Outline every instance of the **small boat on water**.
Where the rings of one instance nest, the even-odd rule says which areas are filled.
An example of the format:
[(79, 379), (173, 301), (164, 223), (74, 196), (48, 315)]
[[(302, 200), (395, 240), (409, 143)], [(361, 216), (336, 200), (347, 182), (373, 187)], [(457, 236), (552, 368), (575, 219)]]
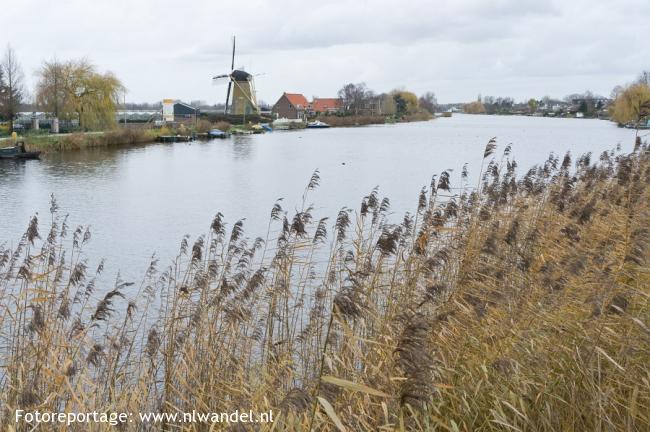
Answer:
[(0, 148), (0, 159), (39, 159), (41, 152), (37, 151), (33, 151), (29, 152), (25, 150), (24, 142), (17, 142), (16, 146), (4, 148)]
[(229, 135), (227, 133), (218, 129), (213, 129), (208, 132), (208, 136), (211, 138), (225, 138)]
[(280, 118), (272, 121), (272, 130), (281, 130), (300, 129), (305, 127), (302, 119), (296, 119)]
[(157, 137), (157, 141), (162, 143), (183, 142), (189, 142), (193, 140), (193, 137), (188, 135), (162, 135)]
[(317, 120), (315, 121), (309, 122), (306, 127), (309, 128), (315, 129), (324, 128), (330, 128), (330, 125), (324, 122)]
[(239, 129), (233, 129), (231, 133), (234, 135), (252, 135), (258, 133), (262, 133), (262, 131), (258, 132), (254, 131), (255, 130)]

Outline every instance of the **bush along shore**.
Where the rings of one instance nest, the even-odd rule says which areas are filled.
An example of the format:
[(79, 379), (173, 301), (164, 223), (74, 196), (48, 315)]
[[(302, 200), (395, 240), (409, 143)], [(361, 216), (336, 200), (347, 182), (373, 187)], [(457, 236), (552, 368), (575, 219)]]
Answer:
[[(87, 132), (77, 132), (65, 134), (50, 134), (46, 133), (36, 134), (30, 134), (18, 138), (18, 141), (24, 141), (27, 149), (31, 151), (38, 151), (49, 153), (108, 147), (130, 146), (155, 142), (160, 136), (175, 135), (188, 136), (197, 133), (205, 133), (212, 129), (228, 130), (230, 124), (226, 122), (218, 122), (214, 124), (202, 120), (190, 128), (183, 125), (176, 127), (164, 127), (152, 128), (148, 127), (132, 128), (117, 128), (109, 131)], [(13, 140), (0, 141), (0, 147), (13, 145)]]
[(394, 116), (376, 115), (344, 115), (340, 116), (336, 115), (321, 115), (316, 117), (316, 119), (324, 122), (333, 127), (366, 126), (367, 125), (403, 122), (427, 121), (434, 119), (433, 115), (424, 111), (413, 113), (414, 114), (408, 114), (398, 117)]
[[(234, 133), (244, 130), (255, 130), (256, 126), (252, 124), (242, 125), (233, 125), (224, 121), (219, 121), (215, 123), (203, 119), (189, 127), (182, 126), (177, 128), (166, 127), (158, 128), (117, 128), (113, 130), (92, 132), (77, 132), (66, 134), (29, 134), (17, 139), (25, 142), (27, 150), (48, 153), (110, 147), (128, 146), (155, 142), (160, 136), (171, 135), (178, 135), (205, 134), (213, 129)], [(320, 116), (317, 118), (333, 127), (364, 126), (374, 124), (380, 124), (402, 122), (427, 121), (434, 117), (424, 111), (399, 117), (351, 115), (345, 116)], [(13, 145), (13, 141), (9, 140), (0, 141), (0, 148)], [(291, 129), (305, 127), (307, 123), (297, 123), (289, 125)]]
[[(321, 431), (463, 431), (486, 430), (543, 431), (641, 431), (650, 429), (650, 278), (648, 252), (650, 237), (650, 151), (639, 142), (630, 155), (613, 150), (594, 157), (551, 156), (519, 177), (509, 147), (498, 153), (493, 139), (486, 146), (478, 184), (470, 185), (464, 169), (461, 184), (451, 185), (449, 172), (439, 173), (421, 193), (413, 212), (396, 223), (388, 217), (390, 203), (373, 189), (355, 209), (343, 208), (333, 219), (314, 219), (308, 195), (321, 181), (316, 171), (305, 189), (302, 208), (290, 214), (278, 203), (271, 209), (268, 232), (255, 240), (245, 237), (242, 220), (228, 226), (218, 212), (205, 235), (195, 239), (183, 238), (177, 258), (168, 267), (153, 259), (141, 282), (134, 284), (119, 279), (107, 290), (103, 264), (91, 269), (83, 252), (91, 236), (87, 227), (69, 227), (53, 200), (47, 223), (34, 216), (16, 249), (0, 249), (0, 330), (0, 415), (3, 424), (25, 431), (35, 426), (14, 422), (16, 409), (64, 412), (273, 412), (274, 424), (232, 425), (240, 430)], [(168, 423), (123, 423), (122, 430), (207, 430), (207, 425)], [(110, 430), (109, 425), (77, 425), (75, 430)], [(47, 430), (71, 430), (67, 425), (47, 424)]]
[[(154, 142), (158, 136), (163, 135), (165, 131), (150, 129), (127, 129), (129, 128), (102, 132), (81, 132), (66, 134), (48, 134), (28, 135), (18, 139), (24, 141), (29, 151), (41, 151), (45, 153), (88, 149), (104, 147), (121, 146), (125, 146), (148, 143)], [(4, 144), (10, 143), (6, 140)], [(169, 129), (167, 132), (172, 133)]]

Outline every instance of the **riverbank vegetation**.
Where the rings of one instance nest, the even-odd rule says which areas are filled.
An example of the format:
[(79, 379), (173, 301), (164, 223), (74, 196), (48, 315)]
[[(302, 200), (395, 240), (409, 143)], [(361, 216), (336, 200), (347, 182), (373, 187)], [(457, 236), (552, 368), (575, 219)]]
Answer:
[(26, 95), (26, 90), (24, 82), (24, 73), (15, 53), (15, 52), (9, 44), (0, 63), (0, 119), (7, 119), (9, 123), (8, 132), (13, 131), (14, 119), (18, 112), (21, 105), (25, 99)]
[(623, 86), (619, 85), (615, 86), (608, 97), (600, 96), (588, 90), (582, 93), (569, 94), (562, 99), (554, 99), (546, 95), (540, 99), (531, 98), (525, 102), (517, 102), (511, 97), (478, 96), (476, 100), (463, 104), (450, 104), (439, 106), (440, 109), (461, 110), (468, 114), (509, 115), (522, 115), (610, 119), (622, 126), (635, 127), (647, 127), (647, 121), (650, 114), (650, 71), (644, 71), (631, 83)]
[[(280, 200), (271, 208), (268, 233), (247, 239), (243, 219), (227, 225), (224, 215), (217, 213), (204, 236), (182, 239), (178, 256), (170, 265), (153, 258), (140, 283), (111, 278), (102, 262), (92, 267), (84, 252), (92, 238), (89, 226), (70, 227), (52, 199), (51, 216), (34, 216), (16, 248), (0, 245), (0, 393), (2, 423), (14, 426), (14, 409), (64, 412), (189, 412), (274, 411), (274, 430), (402, 430), (429, 431), (518, 430), (522, 431), (597, 430), (641, 431), (650, 429), (650, 373), (648, 351), (650, 340), (650, 151), (639, 142), (631, 155), (615, 151), (577, 157), (552, 155), (520, 176), (509, 146), (497, 153), (495, 140), (489, 140), (476, 184), (470, 184), (467, 169), (441, 172), (415, 196), (414, 211), (397, 220), (390, 213), (390, 201), (373, 189), (355, 209), (344, 208), (330, 219), (316, 219), (309, 195), (321, 182), (315, 171), (295, 212), (285, 211)], [(197, 430), (198, 425), (148, 425), (149, 429)], [(124, 430), (140, 430), (142, 425), (126, 423)], [(256, 424), (255, 430), (272, 430), (271, 425)]]
[(386, 117), (377, 115), (349, 115), (345, 116), (339, 115), (322, 115), (317, 118), (333, 127), (339, 127), (360, 126), (376, 124), (382, 124), (386, 123)]
[[(339, 90), (338, 95), (343, 107), (336, 114), (336, 116), (343, 117), (349, 116), (359, 118), (356, 122), (349, 121), (347, 125), (345, 120), (338, 121), (346, 126), (401, 121), (416, 121), (431, 120), (437, 109), (437, 101), (434, 92), (428, 92), (419, 98), (412, 92), (401, 89), (396, 89), (390, 92), (377, 94), (363, 83), (348, 83)], [(320, 113), (319, 115), (331, 118), (333, 114)], [(381, 117), (385, 121), (378, 121)]]
[(650, 115), (650, 72), (647, 79), (640, 79), (636, 82), (619, 89), (610, 110), (612, 120), (620, 124), (625, 124), (632, 123), (636, 125), (647, 119)]
[(142, 144), (154, 142), (159, 135), (164, 134), (165, 130), (139, 129), (116, 129), (104, 132), (82, 132), (66, 134), (38, 134), (28, 135), (23, 138), (28, 151), (40, 151), (46, 153), (89, 149), (96, 148)]
[(310, 118), (320, 120), (334, 127), (345, 127), (402, 122), (425, 121), (432, 119), (437, 107), (437, 102), (434, 94), (429, 92), (419, 98), (414, 93), (403, 90), (394, 90), (388, 93), (377, 94), (362, 83), (354, 84), (349, 82), (338, 93), (342, 106), (339, 111), (328, 113), (316, 113)]
[(42, 67), (37, 71), (38, 81), (36, 87), (36, 102), (41, 109), (52, 114), (55, 118), (68, 121), (77, 120), (81, 131), (101, 131), (111, 129), (116, 125), (115, 113), (119, 104), (118, 99), (125, 89), (121, 82), (111, 72), (99, 73), (94, 65), (83, 59), (60, 62), (56, 60), (43, 62)]
[(486, 113), (486, 109), (485, 107), (480, 100), (479, 100), (471, 102), (465, 105), (463, 109), (465, 113), (470, 114), (484, 114)]
[[(115, 114), (119, 103), (119, 98), (126, 90), (120, 80), (110, 72), (100, 73), (95, 66), (86, 59), (61, 61), (56, 60), (44, 61), (36, 72), (37, 80), (32, 101), (28, 101), (28, 92), (24, 82), (24, 74), (14, 50), (9, 45), (0, 63), (0, 119), (8, 121), (8, 133), (14, 132), (14, 121), (26, 102), (34, 102), (30, 107), (35, 111), (40, 110), (50, 114), (55, 121), (74, 122), (78, 131), (104, 131), (113, 129), (116, 124)], [(23, 129), (23, 124), (19, 130)]]

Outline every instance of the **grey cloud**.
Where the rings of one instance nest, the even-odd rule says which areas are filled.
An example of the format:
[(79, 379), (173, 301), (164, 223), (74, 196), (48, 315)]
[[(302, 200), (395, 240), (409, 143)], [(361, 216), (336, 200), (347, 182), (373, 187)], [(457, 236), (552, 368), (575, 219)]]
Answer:
[(440, 100), (462, 100), (480, 93), (501, 94), (520, 98), (546, 94), (561, 96), (574, 85), (590, 85), (595, 92), (608, 94), (613, 86), (634, 77), (642, 68), (649, 68), (650, 46), (642, 35), (650, 16), (650, 3), (642, 0), (600, 1), (463, 0), (341, 1), (308, 4), (301, 0), (230, 2), (195, 0), (180, 4), (171, 0), (146, 1), (112, 0), (68, 0), (55, 3), (44, 0), (27, 0), (3, 4), (3, 25), (0, 29), (0, 42), (12, 42), (32, 84), (33, 72), (44, 58), (89, 57), (101, 70), (111, 70), (124, 80), (133, 100), (157, 100), (168, 96), (189, 99), (222, 100), (222, 92), (211, 85), (210, 77), (229, 68), (231, 35), (238, 34), (237, 66), (244, 65), (252, 71), (268, 73), (257, 81), (258, 97), (272, 102), (284, 90), (302, 91), (307, 94), (332, 95), (346, 81), (365, 81), (379, 92), (403, 85), (417, 91), (438, 91)]

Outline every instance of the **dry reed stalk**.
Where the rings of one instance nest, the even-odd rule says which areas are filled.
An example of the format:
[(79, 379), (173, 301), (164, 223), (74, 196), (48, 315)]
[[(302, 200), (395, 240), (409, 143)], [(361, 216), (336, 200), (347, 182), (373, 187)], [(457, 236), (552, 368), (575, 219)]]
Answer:
[[(649, 327), (650, 157), (646, 143), (629, 155), (606, 151), (594, 165), (589, 154), (578, 158), (574, 172), (568, 154), (562, 161), (554, 155), (519, 178), (508, 147), (497, 161), (492, 159), (497, 142), (489, 141), (476, 190), (468, 189), (465, 168), (457, 190), (445, 171), (421, 192), (416, 211), (397, 224), (388, 217), (389, 202), (374, 190), (364, 198), (358, 210), (341, 209), (329, 231), (327, 219), (314, 220), (307, 197), (320, 181), (316, 171), (304, 192), (301, 208), (290, 218), (278, 203), (272, 210), (265, 240), (245, 238), (242, 220), (228, 227), (220, 213), (213, 219), (209, 232), (192, 243), (185, 237), (174, 263), (160, 270), (154, 257), (140, 285), (124, 281), (106, 282), (102, 263), (93, 272), (83, 250), (92, 235), (85, 226), (70, 231), (53, 199), (49, 228), (33, 217), (20, 243), (10, 251), (0, 245), (0, 395), (2, 423), (13, 425), (13, 410), (168, 412), (200, 411), (275, 410), (275, 425), (258, 425), (269, 430), (514, 430), (647, 430), (650, 426)], [(167, 424), (167, 429), (198, 430), (204, 426)], [(126, 425), (125, 429), (158, 429), (161, 425)]]

